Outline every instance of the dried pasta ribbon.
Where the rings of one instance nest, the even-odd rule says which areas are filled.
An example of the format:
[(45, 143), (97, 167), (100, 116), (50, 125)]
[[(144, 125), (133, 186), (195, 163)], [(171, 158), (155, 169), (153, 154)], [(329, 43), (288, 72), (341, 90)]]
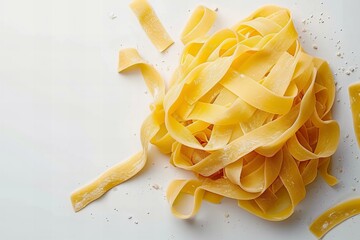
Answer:
[(350, 85), (348, 89), (349, 93), (351, 110), (352, 111), (353, 125), (355, 133), (357, 140), (358, 146), (360, 146), (360, 83), (354, 83)]
[(131, 8), (135, 14), (138, 20), (145, 32), (157, 49), (161, 52), (165, 50), (174, 43), (173, 41), (165, 29), (154, 11), (147, 1), (148, 0), (133, 0), (130, 5)]
[(341, 223), (347, 219), (352, 217), (360, 213), (360, 198), (354, 198), (356, 199), (351, 199), (343, 202), (330, 208), (324, 212), (317, 218), (313, 221), (309, 228), (312, 233), (319, 239), (323, 237), (327, 233), (337, 225)]
[(216, 19), (216, 12), (206, 7), (202, 6), (198, 6), (194, 11), (191, 16), (181, 34), (180, 40), (184, 43), (182, 44), (187, 44), (189, 42), (194, 40), (205, 36), (206, 34), (210, 29), (214, 23)]
[(146, 164), (148, 148), (150, 140), (154, 137), (159, 130), (164, 118), (162, 107), (162, 103), (165, 92), (165, 88), (164, 81), (155, 69), (141, 58), (136, 50), (131, 48), (120, 51), (119, 56), (119, 72), (125, 71), (133, 67), (139, 68), (150, 91), (154, 98), (154, 102), (152, 105), (152, 112), (143, 123), (141, 128), (140, 137), (142, 146), (142, 150), (127, 160), (119, 163), (106, 171), (95, 180), (71, 194), (71, 200), (74, 210), (79, 211), (90, 203), (99, 198), (112, 188), (136, 175)]

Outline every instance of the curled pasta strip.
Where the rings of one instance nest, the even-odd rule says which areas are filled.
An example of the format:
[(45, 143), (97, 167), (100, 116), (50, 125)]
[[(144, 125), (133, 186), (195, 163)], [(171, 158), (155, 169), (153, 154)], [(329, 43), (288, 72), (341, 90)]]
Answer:
[[(180, 63), (171, 80), (170, 88), (165, 95), (163, 88), (163, 81), (151, 66), (143, 63), (134, 50), (120, 56), (120, 60), (124, 65), (120, 70), (137, 63), (151, 92), (156, 96), (153, 110), (150, 116), (151, 124), (145, 124), (143, 128), (148, 137), (142, 138), (143, 146), (142, 156), (146, 157), (147, 144), (149, 141), (163, 152), (171, 155), (170, 162), (176, 167), (191, 171), (196, 175), (198, 179), (173, 181), (168, 188), (167, 195), (173, 214), (182, 219), (193, 217), (199, 210), (203, 199), (218, 204), (224, 196), (237, 200), (240, 207), (261, 218), (273, 221), (279, 221), (287, 218), (293, 213), (296, 206), (306, 196), (306, 185), (313, 182), (319, 172), (330, 185), (336, 184), (337, 180), (328, 173), (331, 156), (337, 148), (340, 130), (337, 122), (332, 119), (331, 110), (335, 95), (334, 81), (328, 64), (322, 60), (306, 54), (299, 43), (290, 12), (286, 9), (274, 6), (266, 6), (256, 11), (248, 17), (231, 28), (220, 30), (207, 38), (205, 35), (210, 26), (203, 27), (200, 35), (193, 35), (192, 30), (202, 26), (206, 13), (206, 8), (199, 8), (191, 18), (184, 32), (188, 39), (180, 59)], [(193, 196), (193, 205), (187, 206), (186, 196)]]
[(334, 206), (330, 208), (324, 212), (317, 218), (313, 222), (310, 226), (310, 231), (319, 239), (321, 238), (334, 227), (347, 219), (359, 214), (360, 214), (360, 198), (355, 198), (343, 202)]
[(181, 41), (185, 44), (196, 39), (200, 37), (203, 37), (210, 29), (215, 21), (216, 17), (216, 12), (206, 7), (202, 6), (198, 6), (194, 11), (191, 16), (181, 35)]
[(119, 72), (123, 72), (133, 67), (139, 68), (150, 91), (154, 98), (154, 102), (152, 105), (152, 112), (142, 124), (140, 134), (141, 142), (143, 149), (139, 152), (127, 160), (116, 165), (109, 169), (95, 180), (87, 185), (72, 193), (71, 198), (72, 204), (75, 211), (78, 211), (85, 207), (90, 203), (99, 198), (112, 188), (136, 175), (145, 165), (147, 158), (147, 153), (150, 140), (154, 137), (159, 130), (163, 121), (163, 117), (162, 103), (165, 92), (165, 88), (164, 81), (155, 69), (150, 65), (144, 62), (135, 49), (126, 49), (119, 52)]

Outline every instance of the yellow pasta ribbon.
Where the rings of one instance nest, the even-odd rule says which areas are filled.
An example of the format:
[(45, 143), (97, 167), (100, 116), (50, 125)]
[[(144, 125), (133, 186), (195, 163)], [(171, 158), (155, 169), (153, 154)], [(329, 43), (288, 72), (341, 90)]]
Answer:
[(355, 133), (357, 140), (358, 146), (360, 146), (360, 83), (353, 83), (355, 84), (351, 84), (348, 89), (349, 90), (350, 104), (352, 113), (353, 125)]
[(206, 7), (202, 6), (198, 6), (194, 11), (191, 16), (181, 35), (181, 41), (185, 44), (196, 39), (200, 37), (203, 37), (210, 29), (214, 23), (216, 19), (216, 12)]
[(116, 165), (109, 169), (95, 180), (89, 184), (74, 192), (71, 196), (72, 205), (75, 211), (79, 211), (93, 201), (99, 198), (112, 188), (136, 175), (145, 165), (147, 158), (148, 146), (150, 141), (156, 134), (158, 132), (163, 121), (164, 116), (162, 108), (162, 103), (165, 92), (165, 88), (164, 81), (155, 69), (141, 58), (136, 50), (131, 48), (120, 51), (119, 56), (119, 64), (118, 71), (121, 72), (125, 71), (133, 67), (136, 67), (140, 69), (144, 77), (144, 79), (151, 93), (154, 98), (154, 102), (151, 106), (152, 112), (143, 123), (141, 129), (140, 136), (143, 149), (139, 152), (127, 160)]
[(351, 199), (343, 202), (330, 208), (324, 212), (317, 218), (313, 222), (309, 227), (311, 232), (319, 239), (323, 237), (327, 233), (337, 225), (349, 218), (350, 218), (360, 213), (360, 198), (354, 198), (356, 199)]
[(144, 31), (158, 50), (161, 52), (165, 50), (174, 43), (173, 41), (163, 26), (156, 14), (152, 8), (146, 0), (133, 0), (130, 5), (131, 8), (135, 14)]
[[(182, 40), (186, 45), (181, 56), (179, 65), (173, 75), (167, 93), (155, 98), (155, 105), (150, 116), (145, 122), (142, 129), (147, 137), (142, 137), (143, 147), (142, 156), (146, 157), (147, 144), (149, 141), (163, 152), (170, 155), (170, 162), (176, 167), (191, 171), (196, 175), (198, 179), (172, 181), (167, 190), (167, 197), (174, 215), (180, 218), (185, 219), (195, 216), (199, 210), (203, 199), (218, 204), (223, 197), (235, 199), (240, 207), (259, 217), (272, 221), (281, 221), (291, 216), (296, 206), (306, 196), (306, 185), (313, 182), (319, 172), (330, 185), (336, 184), (337, 179), (328, 173), (331, 157), (338, 145), (340, 130), (337, 122), (332, 119), (331, 110), (335, 96), (335, 85), (329, 66), (325, 61), (306, 54), (299, 43), (290, 12), (286, 9), (275, 6), (264, 6), (231, 28), (220, 30), (210, 36), (205, 36), (215, 18), (213, 12), (204, 7), (197, 8), (183, 31)], [(120, 71), (136, 64), (141, 69), (146, 83), (154, 95), (155, 89), (163, 89), (163, 81), (152, 67), (144, 63), (134, 50), (120, 52)], [(118, 174), (114, 169), (114, 175), (124, 176), (127, 167), (119, 167)], [(187, 199), (190, 195), (194, 202), (189, 207)], [(82, 199), (89, 192), (85, 189), (82, 193)]]

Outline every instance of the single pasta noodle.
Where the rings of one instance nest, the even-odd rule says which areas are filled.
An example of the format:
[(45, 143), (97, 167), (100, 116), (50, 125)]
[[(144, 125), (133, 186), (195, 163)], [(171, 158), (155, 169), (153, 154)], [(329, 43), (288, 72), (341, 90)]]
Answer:
[(360, 83), (358, 82), (354, 82), (356, 83), (351, 84), (348, 89), (350, 99), (350, 103), (352, 114), (353, 126), (358, 145), (359, 147), (360, 145)]
[(162, 52), (172, 45), (173, 41), (163, 26), (153, 9), (147, 1), (148, 0), (133, 0), (130, 5), (130, 7), (138, 19), (139, 22), (145, 32), (153, 44), (158, 50), (158, 51)]
[(354, 216), (360, 214), (360, 198), (353, 198), (355, 199), (350, 199), (340, 203), (330, 208), (324, 212), (318, 217), (312, 223), (309, 228), (312, 233), (319, 239), (323, 237), (327, 233), (337, 225), (349, 218)]

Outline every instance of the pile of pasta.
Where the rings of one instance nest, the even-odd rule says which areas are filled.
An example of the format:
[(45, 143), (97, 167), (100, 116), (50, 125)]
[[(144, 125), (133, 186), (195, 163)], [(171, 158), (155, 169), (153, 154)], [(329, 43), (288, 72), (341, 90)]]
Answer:
[[(119, 72), (139, 67), (154, 100), (151, 106), (151, 113), (144, 122), (141, 129), (141, 141), (143, 149), (129, 159), (111, 168), (92, 183), (76, 191), (72, 196), (72, 201), (75, 211), (78, 211), (113, 187), (136, 175), (146, 163), (149, 142), (170, 156), (171, 165), (194, 173), (194, 179), (175, 180), (168, 186), (167, 197), (173, 214), (177, 217), (187, 219), (197, 214), (203, 200), (219, 204), (224, 197), (235, 199), (240, 207), (261, 218), (273, 221), (279, 221), (287, 218), (293, 213), (296, 206), (306, 196), (306, 185), (312, 183), (319, 173), (330, 186), (337, 184), (337, 179), (328, 173), (331, 157), (336, 150), (339, 140), (339, 125), (332, 117), (331, 112), (335, 95), (335, 87), (333, 77), (328, 64), (322, 60), (305, 53), (301, 46), (289, 10), (275, 6), (264, 6), (231, 28), (220, 30), (211, 35), (206, 35), (215, 20), (216, 13), (208, 8), (200, 6), (194, 12), (184, 30), (181, 38), (185, 46), (181, 56), (179, 65), (174, 73), (166, 92), (164, 81), (156, 70), (142, 59), (135, 49), (125, 49), (119, 52)], [(192, 205), (187, 201), (188, 195), (193, 197)]]

